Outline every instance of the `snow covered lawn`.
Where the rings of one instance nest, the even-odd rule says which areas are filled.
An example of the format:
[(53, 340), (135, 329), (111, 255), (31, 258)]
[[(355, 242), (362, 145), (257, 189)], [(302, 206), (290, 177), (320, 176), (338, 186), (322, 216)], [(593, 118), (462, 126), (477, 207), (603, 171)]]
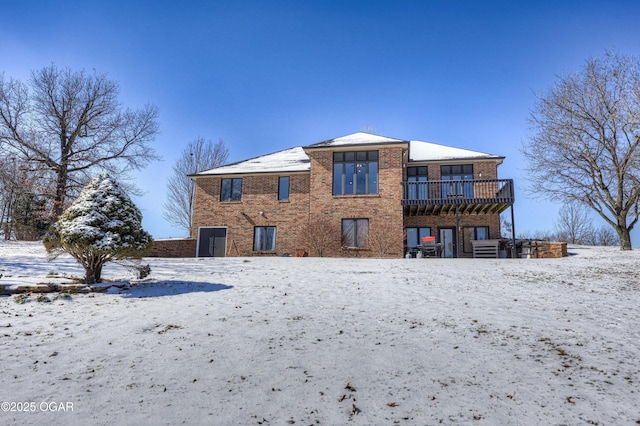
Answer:
[[(622, 252), (615, 248), (569, 247), (570, 258), (537, 260), (398, 259), (394, 260), (304, 258), (147, 259), (152, 268), (150, 279), (124, 290), (78, 295), (45, 303), (32, 296), (22, 305), (13, 297), (0, 297), (0, 401), (17, 403), (2, 408), (28, 408), (32, 412), (0, 411), (0, 424), (100, 424), (331, 425), (456, 424), (515, 425), (630, 425), (640, 421), (640, 285), (639, 281), (640, 251)], [(0, 282), (43, 279), (51, 272), (81, 276), (82, 269), (68, 257), (48, 263), (41, 245), (30, 243), (0, 243)], [(103, 271), (104, 279), (131, 279), (130, 271), (108, 264)]]

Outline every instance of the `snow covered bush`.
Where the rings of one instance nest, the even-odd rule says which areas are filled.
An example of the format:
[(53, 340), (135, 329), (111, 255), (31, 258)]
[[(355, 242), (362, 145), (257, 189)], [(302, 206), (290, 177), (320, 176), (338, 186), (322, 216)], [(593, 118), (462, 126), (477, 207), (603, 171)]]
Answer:
[(64, 251), (76, 259), (85, 269), (84, 283), (91, 284), (101, 281), (101, 274), (104, 264), (111, 261), (137, 259), (145, 256), (152, 248), (153, 240), (150, 234), (143, 230), (141, 224), (142, 216), (139, 210), (115, 181), (105, 174), (99, 174), (82, 191), (78, 197), (51, 228), (43, 241), (47, 252), (55, 257)]

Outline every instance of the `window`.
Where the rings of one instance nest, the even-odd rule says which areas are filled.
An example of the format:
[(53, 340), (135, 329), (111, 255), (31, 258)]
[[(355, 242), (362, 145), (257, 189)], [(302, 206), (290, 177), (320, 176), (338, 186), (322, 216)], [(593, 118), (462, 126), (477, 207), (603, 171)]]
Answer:
[(240, 201), (242, 192), (242, 178), (226, 178), (221, 181), (220, 201), (224, 202), (233, 201)]
[(342, 243), (343, 247), (358, 248), (366, 247), (368, 238), (368, 219), (342, 219)]
[(463, 252), (469, 253), (473, 251), (471, 240), (485, 240), (489, 239), (489, 227), (484, 226), (482, 227), (467, 227), (463, 228)]
[(288, 176), (280, 176), (279, 178), (278, 191), (278, 200), (289, 200), (290, 182), (290, 177)]
[(254, 227), (254, 251), (275, 251), (276, 247), (276, 227), (265, 227)]
[(427, 183), (417, 183), (420, 182), (426, 182), (428, 179), (428, 170), (426, 166), (421, 166), (417, 167), (407, 167), (407, 181), (409, 182), (407, 190), (408, 191), (407, 198), (413, 200), (424, 200), (428, 199)]
[(460, 181), (473, 179), (473, 164), (468, 164), (466, 165), (451, 165), (441, 166), (441, 180), (446, 181), (454, 181), (452, 182), (442, 184), (442, 194), (443, 198), (451, 197), (466, 198), (473, 198), (473, 182), (464, 183)]
[(378, 151), (362, 151), (360, 152), (335, 152), (333, 155), (333, 195), (372, 194), (378, 194)]
[(422, 241), (422, 238), (431, 236), (431, 228), (427, 227), (422, 227), (418, 228), (414, 227), (412, 228), (406, 228), (407, 244), (407, 248), (412, 248), (420, 246)]

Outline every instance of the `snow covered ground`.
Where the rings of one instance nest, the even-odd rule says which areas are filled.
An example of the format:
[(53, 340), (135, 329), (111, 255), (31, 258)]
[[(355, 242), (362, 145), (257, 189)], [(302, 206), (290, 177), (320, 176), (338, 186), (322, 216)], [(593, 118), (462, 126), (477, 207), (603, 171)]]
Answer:
[[(621, 252), (616, 248), (570, 247), (568, 258), (540, 260), (399, 259), (395, 260), (304, 258), (145, 259), (153, 268), (149, 279), (126, 290), (74, 295), (47, 303), (31, 298), (19, 305), (14, 296), (0, 297), (0, 424), (86, 424), (345, 425), (418, 425), (447, 424), (525, 425), (630, 425), (640, 422), (640, 251)], [(70, 257), (47, 263), (44, 251), (37, 243), (0, 243), (0, 282), (44, 281), (50, 272), (80, 276), (83, 272)], [(105, 266), (103, 278), (117, 280), (132, 279), (132, 274), (121, 266)]]

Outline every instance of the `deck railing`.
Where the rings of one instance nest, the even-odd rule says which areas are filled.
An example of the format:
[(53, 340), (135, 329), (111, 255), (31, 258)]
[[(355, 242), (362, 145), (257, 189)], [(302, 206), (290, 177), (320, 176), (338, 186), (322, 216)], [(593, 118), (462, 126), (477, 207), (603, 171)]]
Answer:
[(447, 180), (408, 182), (402, 182), (403, 188), (403, 205), (412, 205), (476, 204), (486, 204), (490, 203), (503, 204), (514, 204), (514, 188), (512, 179), (475, 179), (473, 180)]

